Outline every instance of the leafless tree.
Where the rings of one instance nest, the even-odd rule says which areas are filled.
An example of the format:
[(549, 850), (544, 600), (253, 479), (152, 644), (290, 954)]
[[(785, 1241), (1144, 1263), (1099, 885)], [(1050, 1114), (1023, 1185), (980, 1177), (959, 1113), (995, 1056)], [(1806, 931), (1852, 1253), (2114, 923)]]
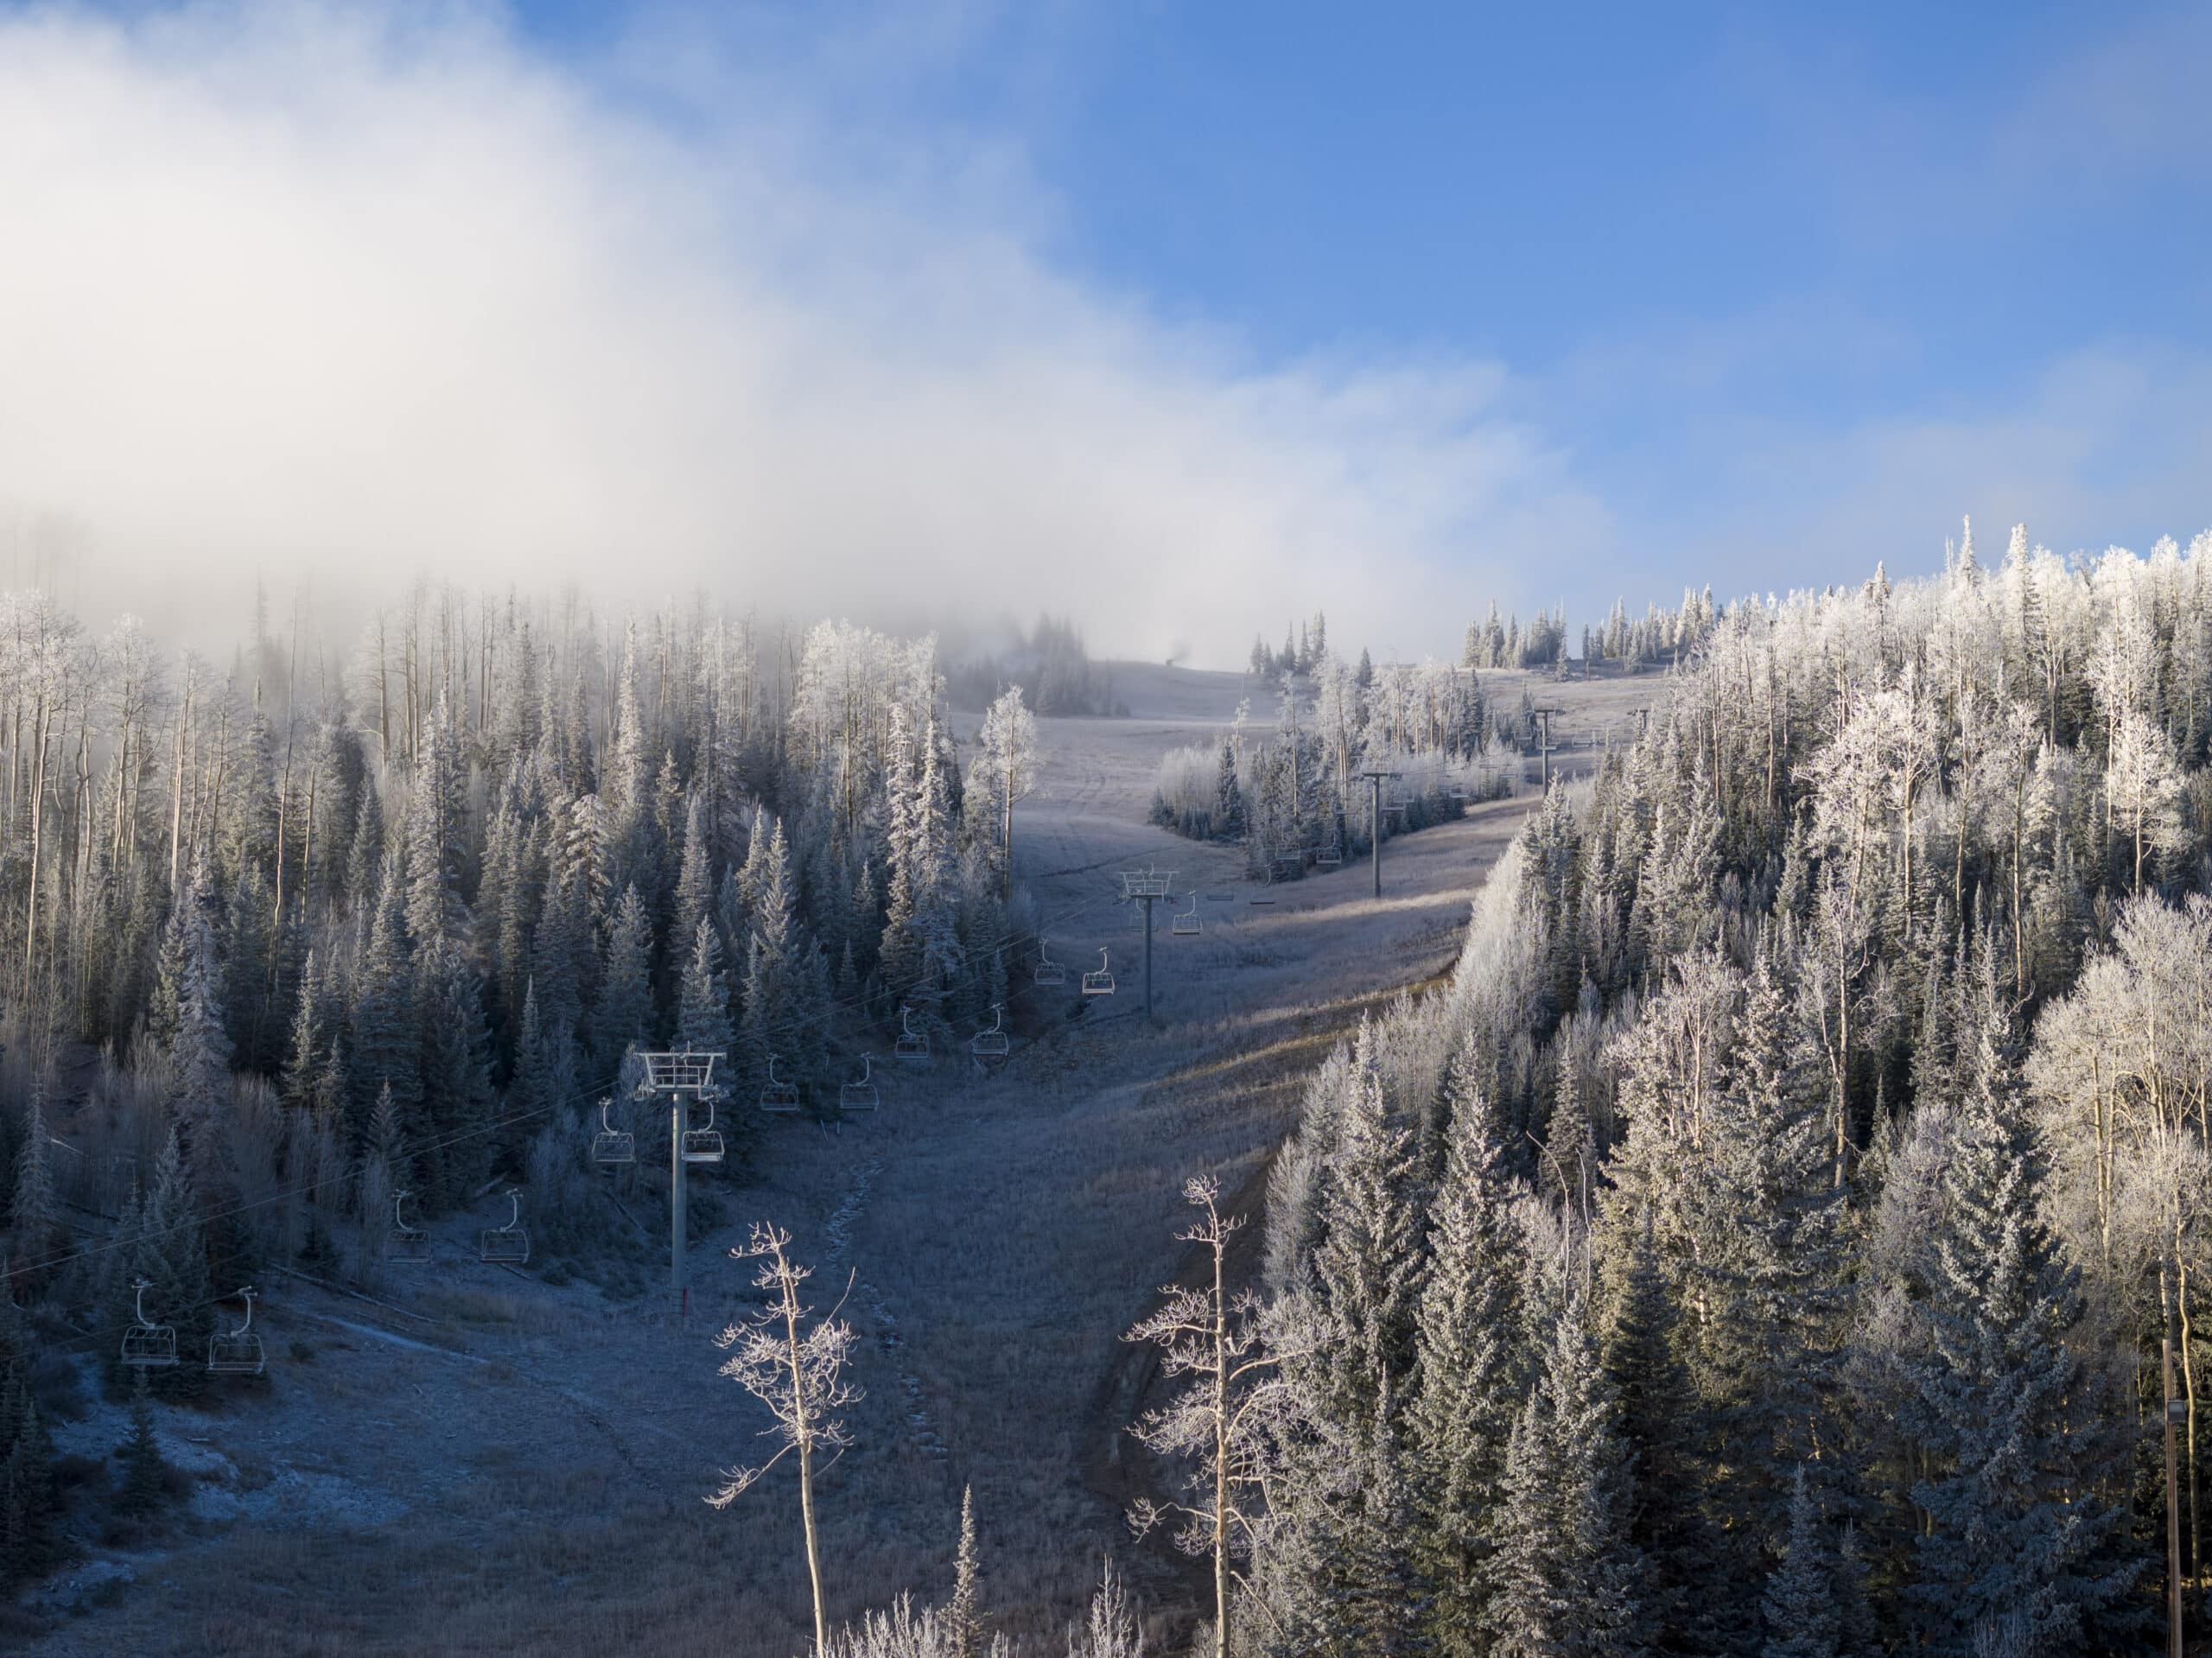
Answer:
[(1086, 1623), (1071, 1627), (1068, 1636), (1068, 1658), (1144, 1658), (1145, 1644), (1122, 1580), (1109, 1557), (1103, 1562), (1101, 1585), (1093, 1595)]
[(1207, 1176), (1188, 1181), (1185, 1199), (1205, 1215), (1177, 1236), (1207, 1251), (1211, 1280), (1204, 1289), (1163, 1287), (1166, 1303), (1129, 1331), (1124, 1339), (1157, 1345), (1166, 1376), (1190, 1376), (1190, 1383), (1173, 1402), (1147, 1412), (1131, 1431), (1155, 1455), (1200, 1458), (1203, 1472), (1192, 1502), (1162, 1503), (1147, 1497), (1132, 1507), (1128, 1520), (1140, 1538), (1169, 1519), (1181, 1521), (1175, 1541), (1188, 1553), (1211, 1557), (1217, 1609), (1212, 1641), (1215, 1658), (1227, 1658), (1230, 1642), (1230, 1600), (1234, 1557), (1249, 1553), (1263, 1511), (1268, 1437), (1262, 1430), (1281, 1402), (1280, 1365), (1311, 1347), (1303, 1336), (1272, 1328), (1261, 1303), (1248, 1292), (1231, 1298), (1225, 1288), (1227, 1248), (1243, 1218), (1220, 1214), (1218, 1181)]
[(727, 1469), (724, 1483), (705, 1500), (715, 1509), (726, 1508), (792, 1451), (798, 1452), (804, 1535), (812, 1595), (817, 1654), (829, 1651), (812, 1488), (817, 1453), (829, 1452), (832, 1459), (853, 1441), (838, 1413), (863, 1396), (842, 1375), (857, 1337), (854, 1329), (837, 1317), (844, 1301), (819, 1318), (798, 1297), (813, 1269), (798, 1265), (787, 1254), (791, 1236), (771, 1223), (757, 1223), (746, 1244), (732, 1248), (732, 1258), (760, 1261), (753, 1283), (772, 1297), (766, 1307), (725, 1328), (715, 1338), (718, 1346), (733, 1353), (720, 1369), (768, 1407), (774, 1421), (762, 1434), (778, 1442), (776, 1452), (760, 1464)]

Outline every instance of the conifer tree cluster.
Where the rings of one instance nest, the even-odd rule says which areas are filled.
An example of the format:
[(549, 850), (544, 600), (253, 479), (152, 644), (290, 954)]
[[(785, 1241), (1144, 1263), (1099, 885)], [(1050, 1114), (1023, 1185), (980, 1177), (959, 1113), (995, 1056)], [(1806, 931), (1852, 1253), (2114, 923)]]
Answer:
[[(2209, 1241), (2204, 1008), (2212, 1007), (2212, 541), (2068, 563), (2016, 537), (1995, 570), (1962, 537), (1939, 577), (1697, 610), (1697, 626), (1644, 734), (1606, 758), (1593, 784), (1553, 789), (1491, 878), (1448, 985), (1372, 1025), (1319, 1070), (1271, 1178), (1264, 1259), (1270, 1293), (1329, 1332), (1308, 1357), (1285, 1364), (1238, 1638), (1251, 1653), (1841, 1655), (2130, 1650), (2164, 1582), (2164, 1478), (2133, 1452), (2141, 1420), (2158, 1415), (2157, 1337), (2201, 1324)], [(2183, 1457), (2184, 1562), (2200, 1556), (2192, 1445)]]
[[(54, 1304), (111, 1355), (137, 1308), (175, 1330), (181, 1363), (149, 1378), (165, 1400), (200, 1390), (216, 1298), (272, 1261), (341, 1274), (372, 1270), (399, 1191), (419, 1219), (472, 1202), (493, 1176), (539, 1181), (556, 1203), (586, 1153), (586, 1128), (633, 1049), (680, 1043), (723, 1051), (741, 1099), (769, 1060), (817, 1101), (833, 1098), (844, 1058), (910, 1001), (929, 1019), (981, 1021), (1026, 943), (1009, 935), (1011, 804), (1033, 783), (1034, 730), (1018, 699), (994, 725), (970, 789), (948, 724), (934, 645), (834, 622), (789, 637), (695, 607), (606, 622), (569, 599), (474, 599), (421, 584), (344, 644), (351, 618), (272, 626), (263, 606), (226, 665), (172, 651), (135, 619), (95, 638), (44, 593), (0, 595), (1, 1000), (10, 1062), (0, 1081), (0, 1219), (15, 1292)], [(80, 1250), (61, 1225), (63, 1198), (112, 1223), (111, 1243)], [(97, 1052), (92, 1090), (63, 1097), (41, 1081)], [(37, 1442), (14, 1394), (6, 1444)]]

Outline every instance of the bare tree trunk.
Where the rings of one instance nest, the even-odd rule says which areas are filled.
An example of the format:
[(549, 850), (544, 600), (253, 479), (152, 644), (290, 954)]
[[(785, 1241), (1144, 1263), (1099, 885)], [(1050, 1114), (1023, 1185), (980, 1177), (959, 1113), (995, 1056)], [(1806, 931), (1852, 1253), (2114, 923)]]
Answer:
[(793, 1426), (800, 1459), (800, 1488), (804, 1545), (810, 1584), (815, 1629), (814, 1649), (818, 1657), (827, 1652), (826, 1618), (821, 1574), (812, 1486), (812, 1433), (806, 1410), (795, 1283), (787, 1279), (784, 1285), (784, 1312), (789, 1354), (794, 1414)]
[(377, 619), (377, 670), (379, 718), (379, 760), (388, 774), (391, 761), (390, 703), (386, 664), (385, 624), (383, 613), (379, 610)]
[(47, 695), (41, 689), (33, 724), (36, 750), (32, 760), (30, 808), (30, 855), (26, 914), (22, 987), (27, 998), (31, 988), (37, 923), (46, 765), (51, 710)]
[(188, 663), (184, 697), (179, 718), (173, 790), (173, 801), (169, 864), (169, 890), (173, 896), (177, 889), (182, 823), (184, 766), (194, 689), (194, 673)]
[(2196, 1579), (2202, 1572), (2201, 1508), (2195, 1440), (2196, 1408), (2186, 1261), (2177, 1251), (2177, 1299), (2178, 1313), (2182, 1374), (2187, 1414), (2185, 1421), (2190, 1576)]
[(1214, 1480), (1212, 1550), (1217, 1611), (1214, 1646), (1215, 1658), (1228, 1658), (1230, 1646), (1229, 1488), (1229, 1408), (1227, 1391), (1230, 1369), (1224, 1277), (1225, 1248), (1224, 1237), (1217, 1227), (1211, 1242), (1214, 1267), (1212, 1318), (1214, 1351), (1213, 1385)]
[(1003, 803), (1002, 817), (1002, 854), (1004, 861), (1002, 892), (1004, 901), (1010, 903), (1012, 869), (1011, 838), (1015, 771), (1017, 757), (1010, 737), (1001, 781)]

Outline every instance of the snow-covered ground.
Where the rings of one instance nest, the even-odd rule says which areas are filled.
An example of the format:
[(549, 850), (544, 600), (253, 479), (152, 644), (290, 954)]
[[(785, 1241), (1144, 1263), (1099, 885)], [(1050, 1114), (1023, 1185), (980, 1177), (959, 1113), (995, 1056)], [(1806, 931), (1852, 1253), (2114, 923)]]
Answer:
[[(1133, 718), (1041, 721), (1042, 784), (1016, 815), (1016, 855), (1068, 984), (1020, 987), (1008, 1013), (1014, 1054), (989, 1077), (950, 1054), (924, 1068), (877, 1066), (885, 1102), (876, 1121), (832, 1134), (793, 1120), (772, 1124), (751, 1179), (723, 1187), (729, 1223), (691, 1254), (694, 1302), (687, 1322), (659, 1294), (615, 1303), (586, 1283), (556, 1287), (474, 1260), (474, 1217), (437, 1228), (438, 1259), (365, 1302), (290, 1276), (272, 1280), (257, 1320), (271, 1355), (269, 1383), (207, 1411), (162, 1411), (165, 1446), (200, 1479), (191, 1511), (160, 1547), (94, 1553), (48, 1588), (60, 1623), (28, 1649), (49, 1655), (652, 1651), (787, 1658), (804, 1645), (804, 1576), (794, 1488), (780, 1469), (723, 1514), (702, 1503), (721, 1465), (753, 1458), (760, 1417), (717, 1369), (712, 1333), (749, 1301), (750, 1268), (726, 1254), (755, 1218), (790, 1229), (818, 1293), (863, 1329), (854, 1446), (821, 1482), (824, 1566), (837, 1614), (947, 1587), (963, 1483), (975, 1485), (988, 1599), (1008, 1630), (1048, 1629), (1081, 1598), (1105, 1546), (1129, 1553), (1119, 1510), (1138, 1479), (1124, 1428), (1149, 1375), (1120, 1337), (1177, 1266), (1182, 1179), (1208, 1171), (1249, 1210), (1307, 1070), (1359, 1015), (1448, 963), (1478, 884), (1534, 803), (1535, 790), (1386, 846), (1379, 904), (1364, 863), (1270, 890), (1246, 884), (1236, 851), (1185, 842), (1144, 821), (1161, 753), (1221, 729), (1247, 688), (1238, 677), (1117, 664), (1114, 686)], [(1661, 692), (1648, 680), (1538, 685), (1537, 700), (1564, 707), (1562, 768), (1586, 770), (1604, 733)], [(1155, 1023), (1141, 1020), (1141, 912), (1119, 900), (1122, 868), (1173, 870), (1176, 900), (1155, 914)], [(123, 1437), (123, 1411), (104, 1403), (56, 1433), (64, 1449), (102, 1456)], [(1148, 1553), (1139, 1576), (1158, 1601), (1175, 1596), (1179, 1566)], [(1085, 1003), (1076, 982), (1109, 950), (1118, 992)], [(1200, 935), (1169, 931), (1196, 892)], [(1493, 675), (1485, 689), (1517, 701), (1515, 676)]]

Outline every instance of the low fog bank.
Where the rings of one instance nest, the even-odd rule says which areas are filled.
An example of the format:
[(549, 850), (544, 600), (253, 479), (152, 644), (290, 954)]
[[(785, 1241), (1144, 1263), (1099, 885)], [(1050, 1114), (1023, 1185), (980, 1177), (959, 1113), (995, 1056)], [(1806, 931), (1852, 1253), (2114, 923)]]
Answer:
[(1053, 267), (1033, 180), (939, 139), (853, 156), (834, 123), (797, 95), (752, 97), (776, 67), (658, 64), (644, 41), (624, 61), (653, 96), (611, 96), (476, 10), (207, 4), (124, 24), (65, 9), (0, 17), (0, 195), (10, 202), (11, 256), (0, 264), (0, 507), (19, 524), (65, 524), (88, 613), (118, 600), (157, 619), (232, 614), (258, 575), (279, 595), (304, 581), (327, 613), (385, 597), (418, 573), (474, 591), (577, 583), (601, 603), (635, 607), (696, 589), (759, 613), (851, 614), (891, 627), (988, 630), (1049, 610), (1077, 616), (1094, 652), (1235, 666), (1255, 619), (1331, 608), (1374, 637), (1419, 592), (1438, 625), (1401, 648), (1450, 650), (1459, 621), (1493, 594), (1512, 600), (1537, 549), (1555, 570), (1604, 538), (1605, 515), (1507, 409), (1507, 376), (1478, 362), (1255, 361), (1227, 330), (1175, 323)]

